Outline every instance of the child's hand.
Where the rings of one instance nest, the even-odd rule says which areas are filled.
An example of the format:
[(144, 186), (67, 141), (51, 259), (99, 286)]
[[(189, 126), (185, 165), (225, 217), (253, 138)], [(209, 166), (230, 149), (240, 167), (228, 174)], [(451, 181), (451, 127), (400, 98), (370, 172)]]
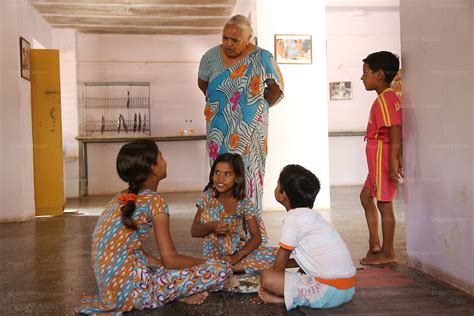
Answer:
[(223, 257), (222, 260), (224, 260), (228, 262), (232, 265), (233, 265), (239, 262), (240, 260), (236, 254), (234, 254), (232, 255)]
[(399, 162), (400, 175), (404, 178), (405, 177), (404, 170), (404, 166), (403, 157), (402, 148), (399, 152), (398, 160)]
[(224, 235), (228, 232), (229, 228), (229, 224), (224, 222), (218, 221), (214, 221), (213, 224), (213, 232), (217, 234), (218, 235)]
[(390, 162), (390, 175), (393, 182), (396, 183), (400, 182), (403, 178), (403, 175), (402, 162), (398, 157), (396, 158), (392, 158)]

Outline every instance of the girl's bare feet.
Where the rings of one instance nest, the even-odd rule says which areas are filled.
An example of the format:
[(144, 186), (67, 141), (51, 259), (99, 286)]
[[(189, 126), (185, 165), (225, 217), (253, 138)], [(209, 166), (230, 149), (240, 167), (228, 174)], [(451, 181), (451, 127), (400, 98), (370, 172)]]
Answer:
[(187, 304), (196, 305), (202, 304), (207, 298), (208, 296), (208, 292), (201, 292), (190, 296), (182, 298), (177, 301), (179, 301)]
[(285, 302), (283, 297), (278, 296), (266, 291), (261, 287), (260, 286), (258, 293), (259, 298), (266, 303), (274, 303), (278, 304), (283, 303)]

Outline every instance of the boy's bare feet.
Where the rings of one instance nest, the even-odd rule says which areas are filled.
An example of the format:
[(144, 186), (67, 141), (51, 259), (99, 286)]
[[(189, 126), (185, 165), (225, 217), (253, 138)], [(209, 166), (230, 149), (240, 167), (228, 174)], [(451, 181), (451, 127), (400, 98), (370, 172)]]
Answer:
[(360, 264), (367, 265), (379, 265), (386, 264), (397, 263), (397, 259), (395, 255), (391, 256), (387, 256), (382, 252), (378, 252), (380, 253), (373, 254), (364, 258), (360, 260)]
[(266, 303), (258, 296), (254, 296), (256, 297), (253, 297), (250, 299), (251, 303), (256, 304), (262, 304)]
[(373, 240), (369, 238), (369, 251), (367, 252), (367, 256), (378, 253), (382, 251), (382, 247), (381, 247), (379, 242), (378, 241), (374, 242)]
[(188, 304), (193, 305), (197, 305), (201, 304), (206, 300), (208, 296), (208, 292), (201, 292), (190, 296), (179, 299), (178, 301)]
[(266, 291), (261, 287), (260, 286), (258, 293), (258, 295), (262, 301), (263, 300), (266, 303), (274, 303), (278, 304), (283, 303), (285, 302), (283, 297), (278, 296)]
[(372, 257), (377, 254), (381, 252), (381, 248), (376, 251), (372, 250), (368, 250), (366, 254), (366, 258)]

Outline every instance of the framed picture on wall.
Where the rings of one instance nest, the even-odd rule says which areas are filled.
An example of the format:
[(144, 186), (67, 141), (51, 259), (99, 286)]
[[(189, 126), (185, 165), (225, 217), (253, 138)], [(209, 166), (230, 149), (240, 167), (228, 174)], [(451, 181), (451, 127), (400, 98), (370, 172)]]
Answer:
[(277, 63), (282, 64), (312, 64), (312, 39), (311, 35), (289, 35), (275, 34), (275, 56)]
[(27, 80), (30, 80), (31, 63), (30, 56), (30, 44), (27, 40), (22, 37), (20, 37), (20, 52), (21, 72), (21, 77)]
[(350, 82), (330, 82), (329, 85), (329, 89), (330, 99), (331, 101), (336, 100), (351, 100), (352, 98), (352, 83)]

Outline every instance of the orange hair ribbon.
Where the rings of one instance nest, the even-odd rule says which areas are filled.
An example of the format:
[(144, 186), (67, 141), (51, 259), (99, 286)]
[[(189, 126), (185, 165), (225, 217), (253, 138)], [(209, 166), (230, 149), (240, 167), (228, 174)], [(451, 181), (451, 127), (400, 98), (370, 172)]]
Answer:
[(118, 197), (118, 199), (119, 201), (124, 204), (128, 203), (130, 201), (135, 201), (137, 197), (136, 194), (130, 193), (131, 194), (123, 193)]

